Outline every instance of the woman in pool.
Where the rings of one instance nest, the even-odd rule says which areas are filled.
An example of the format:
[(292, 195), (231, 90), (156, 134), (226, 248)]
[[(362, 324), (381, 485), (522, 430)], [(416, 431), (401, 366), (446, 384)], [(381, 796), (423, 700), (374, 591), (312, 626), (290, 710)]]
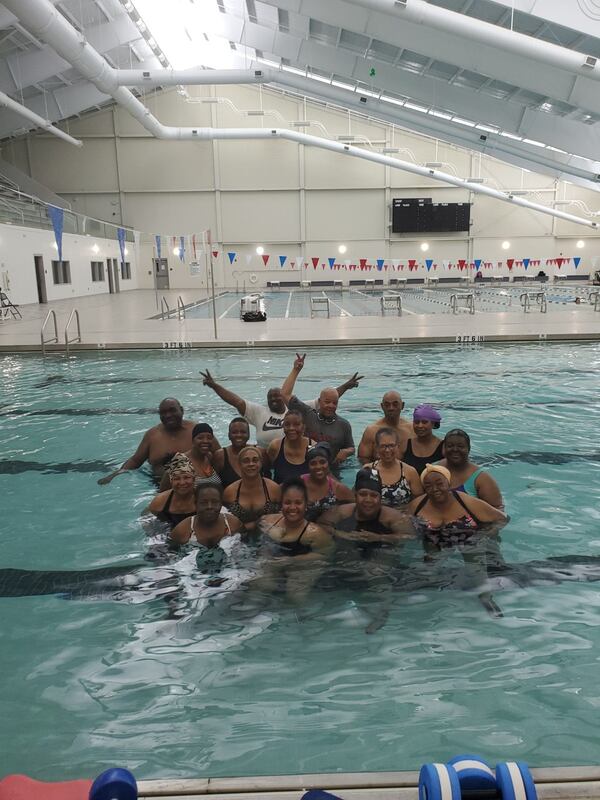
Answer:
[(298, 478), (307, 471), (307, 452), (312, 442), (304, 433), (305, 428), (302, 413), (296, 410), (288, 410), (283, 419), (283, 438), (274, 439), (269, 445), (267, 451), (268, 458), (273, 470), (273, 477), (276, 483), (280, 484), (293, 478)]
[(330, 472), (331, 458), (331, 449), (328, 443), (322, 442), (309, 450), (306, 456), (308, 472), (301, 476), (306, 485), (308, 501), (307, 505), (306, 518), (311, 521), (317, 521), (321, 514), (338, 504), (351, 502), (355, 499), (352, 490), (331, 476)]
[(323, 571), (334, 549), (332, 537), (320, 526), (306, 520), (307, 494), (305, 483), (300, 478), (294, 478), (281, 485), (281, 513), (268, 515), (261, 520), (260, 527), (263, 535), (260, 555), (263, 563), (263, 575), (255, 582), (255, 587), (263, 591), (272, 591), (283, 581), (287, 598), (295, 603), (302, 603)]
[(463, 429), (453, 429), (447, 433), (444, 439), (444, 445), (445, 459), (439, 463), (448, 468), (451, 476), (450, 485), (451, 489), (479, 498), (494, 507), (503, 510), (504, 506), (502, 495), (497, 483), (491, 475), (469, 460), (471, 444), (469, 435)]
[[(249, 424), (244, 417), (235, 417), (229, 424), (228, 435), (231, 445), (214, 452), (212, 463), (220, 478), (224, 489), (233, 483), (241, 479), (241, 474), (239, 464), (239, 455), (242, 449), (247, 446), (250, 436)], [(259, 448), (262, 454), (264, 464), (266, 464), (266, 452), (263, 448)], [(268, 476), (269, 470), (263, 467), (263, 473)]]
[(196, 506), (194, 491), (195, 470), (189, 458), (184, 453), (177, 453), (170, 461), (168, 467), (169, 481), (171, 488), (156, 495), (151, 502), (147, 510), (153, 514), (161, 521), (166, 522), (173, 528), (181, 522), (194, 514)]
[(407, 513), (413, 515), (417, 529), (423, 536), (426, 550), (431, 551), (468, 543), (477, 532), (485, 528), (486, 524), (507, 522), (507, 517), (503, 512), (484, 501), (468, 495), (463, 492), (451, 489), (451, 473), (446, 467), (428, 464), (420, 476), (425, 494), (421, 497), (414, 499), (407, 508)]
[(396, 431), (390, 428), (380, 428), (377, 432), (375, 438), (375, 448), (378, 458), (371, 464), (364, 465), (366, 468), (370, 468), (379, 475), (382, 485), (382, 504), (394, 508), (401, 508), (407, 505), (413, 497), (422, 495), (423, 491), (419, 476), (415, 468), (398, 459), (398, 435)]
[[(221, 481), (212, 463), (212, 446), (214, 441), (213, 430), (211, 426), (206, 423), (197, 423), (192, 430), (192, 448), (184, 454), (191, 460), (195, 473), (195, 487), (202, 483), (208, 483), (214, 485), (221, 485)], [(168, 468), (159, 487), (163, 490), (169, 488), (170, 484)]]
[(242, 478), (226, 488), (223, 495), (224, 504), (228, 507), (231, 513), (239, 519), (243, 527), (243, 532), (250, 533), (255, 531), (257, 522), (262, 516), (275, 513), (279, 510), (280, 496), (280, 489), (277, 484), (261, 475), (262, 461), (262, 455), (260, 449), (253, 445), (248, 445), (239, 452), (239, 464)]
[(406, 449), (400, 460), (413, 467), (420, 476), (427, 463), (438, 461), (444, 457), (442, 440), (433, 434), (433, 429), (439, 429), (441, 421), (441, 415), (429, 404), (420, 404), (413, 411), (413, 428), (415, 436), (408, 440)]
[(216, 547), (223, 538), (239, 531), (241, 527), (239, 519), (232, 515), (221, 511), (223, 490), (220, 486), (205, 483), (199, 485), (195, 491), (195, 508), (190, 518), (182, 521), (171, 531), (170, 538), (176, 544), (182, 545), (191, 542), (207, 548)]

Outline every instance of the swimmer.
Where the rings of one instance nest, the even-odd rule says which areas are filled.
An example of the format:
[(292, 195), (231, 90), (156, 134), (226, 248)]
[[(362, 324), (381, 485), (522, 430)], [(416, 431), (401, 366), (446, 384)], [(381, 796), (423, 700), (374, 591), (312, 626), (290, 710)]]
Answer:
[(306, 486), (300, 478), (294, 478), (281, 485), (281, 513), (264, 516), (260, 523), (260, 529), (263, 535), (261, 541), (260, 559), (262, 563), (263, 573), (254, 583), (253, 588), (268, 592), (275, 590), (280, 582), (284, 584), (286, 597), (295, 604), (303, 603), (317, 580), (322, 573), (334, 549), (333, 541), (330, 535), (318, 525), (306, 520), (307, 500)]
[(236, 516), (242, 524), (244, 533), (251, 533), (255, 531), (258, 521), (262, 516), (278, 512), (281, 494), (279, 486), (271, 480), (261, 476), (262, 456), (260, 449), (256, 446), (248, 445), (239, 454), (239, 464), (242, 478), (229, 486), (224, 490), (223, 500), (232, 515)]
[[(406, 512), (414, 516), (417, 529), (423, 536), (425, 546), (427, 551), (438, 550), (468, 543), (486, 523), (507, 523), (507, 517), (503, 512), (484, 501), (450, 488), (451, 473), (445, 466), (428, 464), (420, 476), (425, 495), (412, 500)], [(495, 525), (493, 533), (499, 529), (500, 525)]]
[[(274, 387), (268, 390), (265, 406), (245, 400), (223, 386), (217, 383), (209, 371), (201, 372), (204, 385), (211, 389), (223, 400), (230, 405), (236, 408), (239, 414), (247, 419), (250, 424), (256, 428), (257, 444), (265, 449), (273, 439), (283, 436), (283, 419), (287, 410), (286, 402), (283, 395), (284, 388), (288, 396), (292, 394), (295, 381), (302, 367), (294, 368), (285, 381), (283, 387)], [(349, 389), (357, 386), (361, 376), (356, 374), (338, 388), (338, 394), (342, 394)], [(297, 356), (295, 365), (300, 361), (304, 364), (304, 356)], [(309, 405), (316, 405), (316, 400)]]
[(413, 427), (410, 422), (401, 418), (401, 413), (405, 405), (399, 393), (395, 391), (388, 391), (383, 396), (381, 406), (384, 416), (366, 428), (361, 439), (358, 450), (358, 457), (361, 463), (372, 462), (377, 456), (375, 448), (375, 438), (377, 431), (383, 428), (391, 429), (397, 432), (400, 453), (405, 451), (409, 437), (414, 435)]
[(268, 458), (273, 470), (273, 477), (276, 483), (281, 484), (293, 478), (298, 478), (307, 471), (307, 454), (310, 447), (313, 443), (304, 433), (303, 414), (297, 410), (288, 410), (284, 416), (283, 425), (283, 438), (274, 439), (269, 445), (267, 452)]
[(195, 472), (193, 464), (185, 454), (177, 453), (170, 461), (167, 470), (170, 477), (170, 490), (162, 491), (154, 497), (148, 507), (147, 511), (155, 515), (158, 520), (168, 523), (172, 529), (181, 522), (194, 514), (196, 506), (194, 491), (194, 482)]
[(470, 437), (466, 432), (460, 429), (453, 429), (447, 433), (444, 439), (444, 446), (445, 458), (439, 464), (448, 468), (451, 475), (450, 488), (459, 492), (463, 492), (471, 496), (481, 499), (497, 509), (504, 510), (504, 504), (501, 492), (494, 478), (487, 472), (469, 460), (471, 445)]
[(321, 442), (309, 450), (306, 456), (306, 460), (308, 468), (308, 473), (301, 476), (306, 485), (308, 501), (306, 515), (306, 520), (317, 521), (324, 512), (338, 504), (354, 501), (354, 494), (351, 489), (331, 476), (330, 471), (331, 450), (327, 442)]
[[(195, 481), (193, 485), (197, 486), (201, 483), (210, 483), (214, 485), (221, 485), (221, 480), (212, 463), (212, 448), (215, 440), (212, 427), (206, 423), (197, 423), (192, 430), (192, 446), (185, 454), (191, 462), (195, 472)], [(167, 468), (161, 482), (160, 488), (164, 490), (170, 486), (170, 474)]]
[(375, 471), (380, 477), (382, 484), (382, 504), (394, 508), (406, 506), (414, 497), (422, 495), (423, 491), (419, 476), (415, 469), (398, 458), (398, 435), (396, 431), (390, 428), (378, 428), (375, 437), (375, 447), (378, 458), (371, 464), (365, 466)]
[(171, 531), (170, 538), (175, 544), (182, 545), (190, 542), (208, 548), (215, 548), (223, 538), (239, 531), (241, 526), (239, 519), (228, 513), (222, 513), (223, 490), (220, 486), (203, 483), (195, 489), (195, 514), (180, 523)]
[(444, 457), (442, 440), (433, 434), (433, 429), (439, 429), (442, 418), (438, 411), (428, 404), (420, 404), (413, 411), (413, 427), (414, 435), (408, 440), (405, 450), (400, 457), (402, 461), (415, 468), (419, 476), (425, 468), (426, 464), (438, 461)]
[[(192, 431), (194, 427), (194, 422), (183, 419), (184, 409), (176, 398), (166, 398), (161, 401), (158, 410), (161, 423), (146, 431), (135, 453), (117, 470), (98, 480), (98, 485), (107, 485), (118, 475), (131, 470), (137, 470), (148, 460), (157, 481), (162, 477), (165, 465), (175, 453), (189, 450), (192, 443)], [(216, 440), (213, 444), (214, 449), (219, 449)]]
[[(241, 479), (239, 465), (239, 453), (248, 443), (250, 436), (250, 429), (248, 421), (243, 417), (236, 417), (229, 422), (228, 435), (231, 445), (214, 452), (212, 463), (218, 473), (224, 488)], [(270, 477), (270, 471), (267, 466), (268, 462), (266, 452), (263, 448), (259, 448), (262, 454), (263, 462), (263, 473), (266, 477)]]

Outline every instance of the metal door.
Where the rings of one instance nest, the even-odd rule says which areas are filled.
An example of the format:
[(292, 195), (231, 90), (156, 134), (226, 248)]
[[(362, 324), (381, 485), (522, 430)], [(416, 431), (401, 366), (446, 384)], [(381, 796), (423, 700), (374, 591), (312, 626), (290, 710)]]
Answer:
[(43, 304), (47, 303), (47, 295), (43, 257), (37, 254), (34, 258), (35, 271), (38, 297), (38, 302)]
[(111, 294), (115, 292), (114, 281), (112, 269), (112, 259), (108, 258), (106, 261), (106, 268), (109, 286), (109, 293)]
[(167, 259), (162, 258), (160, 259), (154, 259), (155, 279), (155, 283), (156, 289), (169, 289), (169, 276)]
[(118, 263), (117, 259), (112, 259), (113, 278), (114, 290), (115, 294), (120, 292), (119, 271)]

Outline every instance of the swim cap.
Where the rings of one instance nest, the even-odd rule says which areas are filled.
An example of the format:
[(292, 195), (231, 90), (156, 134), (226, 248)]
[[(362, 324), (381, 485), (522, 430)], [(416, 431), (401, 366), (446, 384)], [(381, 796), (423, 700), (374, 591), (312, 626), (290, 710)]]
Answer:
[(195, 476), (195, 471), (191, 460), (183, 453), (176, 453), (170, 461), (167, 468), (170, 476), (177, 472), (187, 473)]
[(369, 468), (363, 468), (357, 472), (354, 487), (355, 491), (362, 489), (366, 489), (377, 492), (378, 494), (382, 494), (382, 484), (378, 472)]
[(420, 476), (422, 482), (428, 474), (433, 472), (437, 472), (444, 476), (450, 485), (451, 479), (451, 474), (449, 470), (445, 467), (440, 465), (434, 464), (427, 464)]
[(199, 423), (194, 426), (192, 433), (192, 438), (195, 438), (198, 434), (203, 433), (209, 433), (213, 436), (213, 429), (209, 424), (205, 423)]
[(331, 445), (327, 442), (322, 442), (309, 449), (306, 455), (306, 462), (308, 463), (315, 458), (320, 457), (324, 457), (330, 464), (332, 460)]
[(428, 420), (433, 422), (441, 423), (442, 418), (438, 411), (428, 404), (421, 404), (414, 408), (413, 416), (413, 420)]

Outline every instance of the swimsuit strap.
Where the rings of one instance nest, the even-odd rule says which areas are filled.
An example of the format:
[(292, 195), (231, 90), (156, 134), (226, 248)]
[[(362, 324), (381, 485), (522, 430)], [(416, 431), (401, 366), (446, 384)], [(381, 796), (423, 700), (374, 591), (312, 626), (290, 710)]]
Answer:
[(468, 507), (462, 499), (459, 494), (456, 490), (452, 490), (452, 494), (455, 499), (462, 507), (478, 526), (482, 523), (480, 521), (477, 517)]
[(428, 498), (426, 494), (421, 501), (419, 503), (415, 510), (415, 516), (423, 509), (426, 504), (428, 500)]
[(469, 494), (474, 494), (472, 495), (477, 496), (475, 482), (477, 478), (484, 470), (480, 467), (475, 470), (475, 472), (470, 475), (463, 483), (464, 491)]
[(262, 481), (262, 485), (266, 501), (270, 503), (271, 500), (266, 483), (266, 482), (263, 476), (261, 479)]
[(296, 543), (300, 543), (300, 542), (310, 523), (308, 522), (306, 522), (306, 523), (300, 534), (296, 540)]
[(235, 500), (239, 503), (241, 488), (241, 478), (237, 489)]
[(162, 510), (162, 513), (168, 512), (170, 509), (171, 502), (173, 497), (174, 491), (171, 489)]
[(194, 515), (193, 514), (190, 518), (190, 537), (193, 536), (194, 532), (194, 525), (196, 516)]
[(231, 535), (231, 530), (229, 522), (227, 516), (227, 514), (224, 514), (223, 517), (224, 522), (226, 530), (229, 535)]
[(328, 475), (327, 478), (328, 483), (328, 487), (330, 494), (334, 494), (334, 486), (333, 479), (331, 475)]

